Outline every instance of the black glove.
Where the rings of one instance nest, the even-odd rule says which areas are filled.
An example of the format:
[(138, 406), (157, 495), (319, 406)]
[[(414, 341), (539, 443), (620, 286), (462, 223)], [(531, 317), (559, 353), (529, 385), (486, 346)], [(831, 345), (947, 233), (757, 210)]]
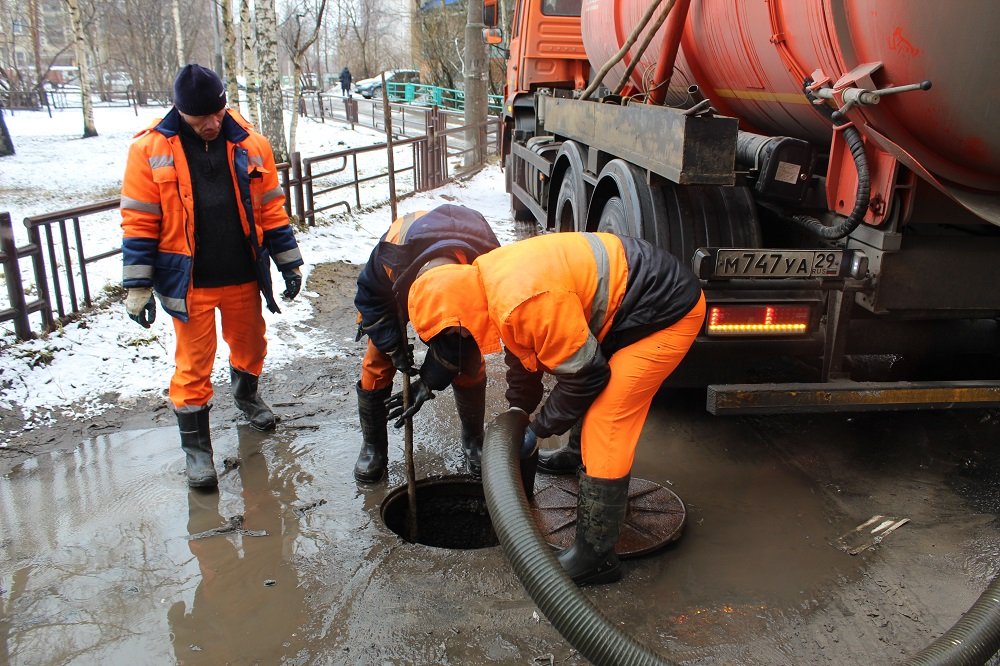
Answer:
[(399, 428), (403, 426), (406, 420), (414, 415), (426, 401), (435, 397), (430, 388), (420, 379), (416, 379), (411, 383), (410, 390), (411, 405), (404, 411), (403, 404), (403, 392), (399, 392), (387, 399), (384, 404), (389, 411), (387, 416), (391, 419), (398, 418), (393, 427)]
[(413, 345), (401, 341), (400, 345), (388, 353), (394, 367), (399, 371), (411, 376), (415, 376), (419, 373), (413, 366)]
[(126, 308), (128, 316), (134, 321), (138, 323), (145, 328), (149, 328), (156, 318), (156, 307), (151, 288), (129, 288), (126, 300)]
[(522, 461), (527, 459), (537, 452), (538, 448), (537, 436), (530, 426), (528, 426), (525, 431), (519, 454), (519, 457)]
[(294, 299), (298, 294), (302, 285), (302, 277), (300, 269), (296, 268), (281, 272), (286, 286), (285, 291), (281, 293), (282, 298), (289, 301)]

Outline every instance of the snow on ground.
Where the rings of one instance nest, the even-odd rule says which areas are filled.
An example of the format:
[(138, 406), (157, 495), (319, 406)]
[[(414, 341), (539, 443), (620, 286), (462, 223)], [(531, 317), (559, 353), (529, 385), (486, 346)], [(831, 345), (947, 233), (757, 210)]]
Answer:
[[(121, 302), (38, 339), (7, 346), (0, 354), (0, 408), (20, 409), (28, 428), (49, 425), (59, 418), (90, 418), (111, 407), (115, 399), (125, 402), (164, 391), (173, 369), (174, 332), (169, 317), (161, 311), (149, 331), (128, 320)], [(79, 110), (55, 112), (51, 119), (45, 112), (18, 112), (5, 118), (18, 154), (0, 158), (0, 211), (11, 212), (16, 232), (23, 232), (22, 218), (118, 196), (130, 138), (157, 116), (156, 111), (137, 117), (131, 109), (97, 108), (94, 113), (99, 137), (80, 139), (82, 124)], [(363, 263), (392, 220), (389, 206), (340, 218), (296, 233), (304, 257), (306, 285), (311, 265), (336, 261)], [(490, 222), (502, 243), (513, 241), (514, 233), (500, 169), (491, 165), (471, 179), (399, 201), (398, 214), (429, 209), (444, 203), (463, 204), (482, 213)], [(306, 288), (293, 303), (281, 302), (282, 314), (266, 312), (269, 348), (266, 370), (279, 368), (299, 356), (337, 355), (349, 341), (325, 339), (323, 333), (304, 323), (312, 317), (311, 301), (319, 296)], [(300, 119), (297, 148), (305, 157), (384, 141), (381, 134), (360, 127), (356, 132), (339, 124)], [(88, 225), (86, 242), (120, 244), (119, 217), (113, 213), (102, 225)], [(91, 274), (93, 294), (105, 284), (120, 282), (120, 260), (102, 262), (111, 265)], [(228, 382), (228, 350), (220, 335), (213, 382)], [(19, 431), (0, 431), (0, 447), (14, 442)], [(277, 292), (283, 288), (280, 275), (273, 273)]]

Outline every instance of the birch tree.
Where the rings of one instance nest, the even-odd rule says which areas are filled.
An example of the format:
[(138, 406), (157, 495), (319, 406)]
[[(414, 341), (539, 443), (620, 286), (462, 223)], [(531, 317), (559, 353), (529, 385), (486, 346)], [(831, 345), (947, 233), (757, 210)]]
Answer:
[(172, 0), (172, 15), (174, 26), (177, 67), (178, 70), (184, 67), (185, 63), (185, 59), (183, 39), (183, 33), (180, 15), (180, 5), (179, 0)]
[(277, 23), (274, 5), (274, 0), (255, 0), (254, 6), (255, 10), (258, 60), (261, 89), (261, 131), (270, 140), (277, 163), (283, 162), (289, 159), (284, 134), (282, 103), (278, 62)]
[(249, 0), (240, 0), (240, 21), (244, 79), (245, 77), (248, 106), (249, 121), (256, 127), (260, 128), (260, 122), (257, 69), (256, 64), (255, 31), (253, 23)]
[(78, 0), (65, 0), (70, 16), (73, 35), (74, 49), (78, 67), (82, 104), (84, 129), (83, 138), (98, 136), (94, 119), (90, 75), (87, 60), (86, 33), (85, 33)]
[(223, 29), (223, 59), (227, 92), (227, 97), (230, 101), (230, 105), (240, 109), (240, 99), (237, 78), (236, 49), (236, 36), (233, 22), (232, 5), (232, 0), (220, 0)]
[[(301, 84), (305, 55), (316, 41), (324, 18), (327, 0), (320, 0), (318, 7), (309, 9), (297, 7), (291, 7), (282, 32), (284, 44), (291, 56), (293, 67), (293, 100), (298, 100), (301, 93)], [(297, 127), (299, 115), (299, 109), (298, 104), (293, 104), (289, 135), (289, 152), (295, 152)]]

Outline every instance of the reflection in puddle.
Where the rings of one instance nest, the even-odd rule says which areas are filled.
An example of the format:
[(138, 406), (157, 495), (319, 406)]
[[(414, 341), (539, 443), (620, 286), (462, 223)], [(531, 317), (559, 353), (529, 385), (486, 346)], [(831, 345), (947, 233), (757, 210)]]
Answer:
[[(0, 663), (62, 663), (82, 659), (112, 664), (142, 653), (149, 663), (274, 663), (303, 650), (301, 626), (305, 624), (304, 592), (294, 566), (302, 516), (308, 515), (298, 500), (298, 486), (312, 482), (297, 462), (301, 451), (280, 435), (268, 437), (242, 426), (232, 443), (233, 435), (218, 437), (216, 459), (239, 458), (238, 467), (222, 476), (219, 492), (188, 491), (175, 427), (97, 437), (70, 453), (46, 455), (18, 468), (0, 483), (0, 531), (3, 556), (0, 570)], [(191, 540), (188, 536), (225, 526), (241, 515), (243, 529)]]

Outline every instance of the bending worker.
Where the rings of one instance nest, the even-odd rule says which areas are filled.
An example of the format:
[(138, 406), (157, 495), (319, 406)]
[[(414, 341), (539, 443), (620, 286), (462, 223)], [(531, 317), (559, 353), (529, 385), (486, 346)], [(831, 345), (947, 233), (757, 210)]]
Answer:
[[(673, 256), (641, 240), (604, 233), (557, 233), (516, 242), (482, 256), (471, 264), (433, 267), (415, 281), (409, 293), (409, 315), (415, 331), (434, 351), (468, 335), (485, 355), (505, 347), (509, 403), (531, 415), (542, 399), (542, 372), (554, 374), (556, 383), (544, 404), (527, 428), (521, 450), (522, 459), (537, 456), (537, 439), (562, 434), (583, 417), (581, 446), (584, 469), (580, 474), (576, 539), (557, 559), (578, 584), (608, 583), (622, 577), (615, 547), (626, 512), (629, 480), (636, 445), (654, 394), (685, 356), (701, 328), (706, 306), (696, 277)], [(422, 405), (418, 395), (403, 416), (412, 416)]]
[[(468, 208), (445, 204), (427, 212), (417, 212), (396, 219), (373, 251), (359, 278), (355, 303), (360, 315), (358, 338), (367, 333), (369, 341), (357, 387), (359, 413), (364, 440), (353, 473), (359, 482), (372, 483), (379, 481), (386, 471), (388, 452), (387, 425), (389, 400), (396, 370), (412, 376), (418, 373), (413, 367), (412, 347), (406, 337), (406, 295), (420, 268), (445, 261), (465, 264), (500, 245), (482, 214)], [(486, 375), (484, 361), (477, 351), (460, 359), (429, 353), (420, 371), (421, 378), (411, 388), (425, 400), (433, 396), (431, 390), (442, 390), (451, 384), (461, 425), (461, 437), (468, 470), (475, 475), (479, 475), (484, 428)]]
[(227, 109), (224, 84), (214, 71), (192, 63), (181, 69), (174, 82), (174, 106), (164, 117), (139, 134), (130, 147), (121, 195), (124, 286), (127, 290), (126, 309), (129, 317), (148, 329), (155, 318), (154, 292), (172, 319), (176, 335), (175, 368), (168, 393), (177, 415), (189, 487), (217, 486), (209, 424), (213, 387), (210, 379), (217, 349), (215, 309), (221, 312), (222, 336), (229, 346), (230, 375), (235, 403), (256, 430), (268, 431), (276, 427), (272, 409), (257, 394), (267, 348), (261, 294), (271, 312), (279, 312), (272, 290), (270, 260), (280, 269), (285, 283), (284, 299), (293, 299), (300, 290), (302, 257), (283, 206), (285, 197), (279, 184), (271, 144), (234, 111)]

